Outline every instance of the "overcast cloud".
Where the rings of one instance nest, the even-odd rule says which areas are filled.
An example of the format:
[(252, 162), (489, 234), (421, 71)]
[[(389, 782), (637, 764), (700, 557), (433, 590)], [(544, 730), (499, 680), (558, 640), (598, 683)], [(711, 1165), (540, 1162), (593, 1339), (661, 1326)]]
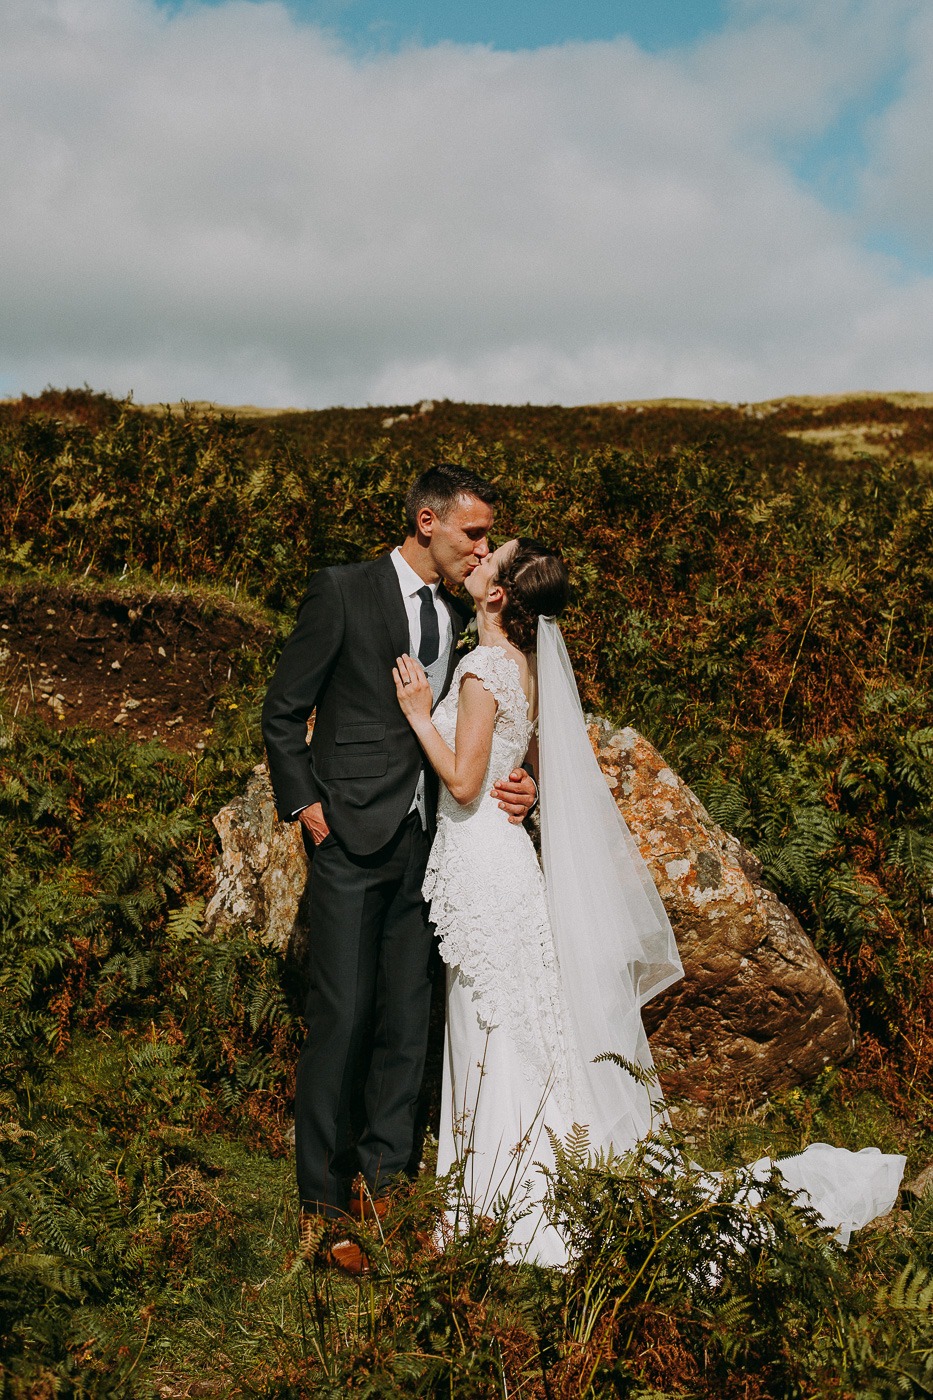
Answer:
[[(171, 16), (148, 0), (4, 0), (0, 15), (0, 385), (8, 393), (83, 382), (148, 401), (187, 397), (270, 404), (405, 403), (424, 397), (577, 402), (668, 395), (741, 399), (864, 388), (933, 388), (933, 280), (922, 267), (870, 249), (874, 234), (892, 235), (924, 256), (933, 250), (933, 17), (920, 0), (741, 0), (727, 30), (688, 52), (648, 55), (628, 40), (507, 53), (447, 44), (359, 58), (272, 2), (193, 6)], [(866, 129), (865, 159), (847, 209), (830, 207), (792, 171), (799, 155), (896, 70), (904, 77)]]

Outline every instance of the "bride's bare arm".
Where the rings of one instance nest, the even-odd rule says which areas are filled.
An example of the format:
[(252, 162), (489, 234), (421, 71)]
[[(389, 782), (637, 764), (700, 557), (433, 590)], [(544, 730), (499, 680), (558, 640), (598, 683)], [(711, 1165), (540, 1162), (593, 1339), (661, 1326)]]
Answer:
[(497, 705), (496, 700), (477, 678), (467, 675), (462, 679), (457, 712), (456, 751), (451, 750), (435, 728), (431, 718), (432, 698), (430, 684), (420, 663), (412, 657), (405, 655), (398, 658), (393, 673), (400, 705), (432, 766), (458, 803), (466, 806), (480, 794), (490, 755)]

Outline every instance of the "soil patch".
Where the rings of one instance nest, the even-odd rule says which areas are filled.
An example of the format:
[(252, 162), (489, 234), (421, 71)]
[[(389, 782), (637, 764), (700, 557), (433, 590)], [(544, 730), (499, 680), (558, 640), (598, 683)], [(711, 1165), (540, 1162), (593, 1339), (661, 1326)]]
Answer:
[(244, 616), (231, 605), (185, 593), (110, 592), (33, 584), (0, 587), (0, 684), (17, 714), (32, 708), (60, 726), (82, 724), (100, 728), (120, 727), (140, 740), (156, 738), (186, 752), (204, 746), (218, 694), (240, 675), (244, 660), (273, 642), (271, 627)]

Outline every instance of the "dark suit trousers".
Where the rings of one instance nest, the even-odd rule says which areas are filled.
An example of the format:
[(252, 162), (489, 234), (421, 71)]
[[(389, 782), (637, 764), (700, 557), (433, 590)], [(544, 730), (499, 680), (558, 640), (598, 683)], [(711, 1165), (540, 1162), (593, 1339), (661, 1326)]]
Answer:
[[(303, 1207), (333, 1216), (346, 1210), (350, 1180), (360, 1169), (374, 1191), (408, 1166), (413, 1146), (415, 1111), (423, 1074), (430, 1012), (433, 937), (421, 891), (430, 843), (415, 813), (409, 815), (387, 846), (369, 856), (352, 856), (331, 834), (313, 851), (310, 878), (309, 988), (305, 1011), (308, 1033), (298, 1064), (295, 1111), (298, 1190)], [(352, 1150), (356, 1127), (361, 1128), (355, 1155)]]

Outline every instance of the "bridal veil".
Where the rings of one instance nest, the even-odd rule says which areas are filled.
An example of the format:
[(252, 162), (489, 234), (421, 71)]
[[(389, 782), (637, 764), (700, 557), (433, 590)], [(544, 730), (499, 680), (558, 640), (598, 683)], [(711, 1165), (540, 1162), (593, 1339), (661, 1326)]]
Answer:
[(577, 1121), (588, 1124), (592, 1149), (625, 1151), (653, 1128), (662, 1109), (660, 1097), (611, 1062), (594, 1063), (596, 1057), (610, 1052), (649, 1071), (653, 1065), (641, 1015), (643, 1004), (684, 975), (674, 935), (659, 894), (610, 791), (591, 746), (570, 660), (556, 620), (541, 616), (538, 626), (537, 645), (542, 854), (550, 916), (568, 1017), (579, 1055)]
[[(565, 1006), (576, 1051), (571, 1083), (575, 1085), (574, 1118), (588, 1127), (592, 1151), (624, 1153), (664, 1121), (661, 1091), (611, 1061), (593, 1062), (608, 1051), (648, 1071), (653, 1064), (640, 1013), (645, 1002), (684, 975), (674, 936), (658, 892), (610, 791), (591, 746), (568, 653), (554, 618), (539, 618), (537, 643), (542, 855), (549, 910)], [(765, 1178), (776, 1166), (790, 1192), (810, 1205), (843, 1242), (856, 1229), (890, 1210), (896, 1200), (906, 1158), (869, 1148), (858, 1153), (816, 1142), (792, 1158), (759, 1161), (748, 1168), (751, 1180)]]

